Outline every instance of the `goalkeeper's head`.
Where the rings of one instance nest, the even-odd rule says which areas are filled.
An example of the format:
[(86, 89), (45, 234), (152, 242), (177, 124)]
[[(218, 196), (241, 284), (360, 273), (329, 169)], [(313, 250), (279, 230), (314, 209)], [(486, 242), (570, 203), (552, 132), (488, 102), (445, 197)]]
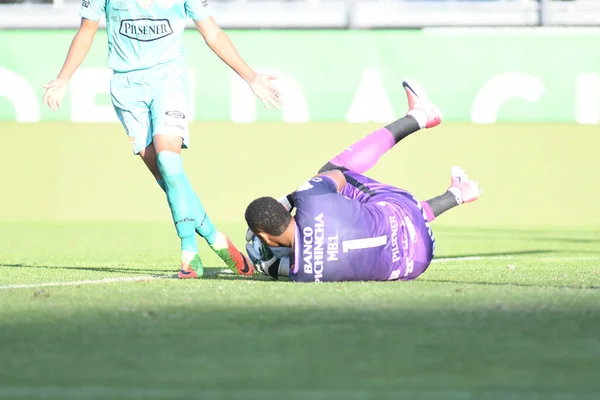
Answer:
[(245, 213), (245, 218), (249, 228), (255, 235), (259, 236), (266, 245), (273, 247), (285, 246), (286, 247), (293, 247), (295, 232), (295, 222), (292, 216), (285, 206), (274, 198), (270, 197), (260, 197), (249, 204)]

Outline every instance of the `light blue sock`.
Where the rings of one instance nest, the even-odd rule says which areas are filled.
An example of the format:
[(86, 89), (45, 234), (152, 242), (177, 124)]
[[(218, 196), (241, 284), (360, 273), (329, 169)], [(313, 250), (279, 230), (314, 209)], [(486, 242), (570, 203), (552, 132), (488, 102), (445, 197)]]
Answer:
[[(193, 191), (190, 184), (190, 188), (192, 191), (194, 206), (194, 210), (193, 208), (195, 223), (195, 231), (206, 240), (209, 245), (211, 245), (215, 243), (217, 232), (216, 228), (212, 223), (204, 209), (198, 197)], [(166, 185), (164, 179), (157, 179), (158, 184), (166, 193)]]
[(164, 179), (157, 179), (157, 182), (158, 184), (165, 193), (166, 193), (166, 185)]
[(198, 216), (197, 223), (195, 228), (196, 232), (206, 240), (209, 245), (214, 244), (217, 234), (216, 228), (209, 218), (202, 205), (198, 196), (193, 192), (196, 215)]
[(195, 232), (196, 221), (194, 210), (196, 207), (193, 198), (193, 192), (188, 179), (183, 169), (182, 161), (180, 155), (176, 153), (168, 151), (164, 151), (157, 154), (157, 162), (159, 170), (164, 181), (164, 186), (166, 190), (167, 198), (177, 233), (181, 240), (181, 250), (198, 253), (198, 246), (196, 241)]

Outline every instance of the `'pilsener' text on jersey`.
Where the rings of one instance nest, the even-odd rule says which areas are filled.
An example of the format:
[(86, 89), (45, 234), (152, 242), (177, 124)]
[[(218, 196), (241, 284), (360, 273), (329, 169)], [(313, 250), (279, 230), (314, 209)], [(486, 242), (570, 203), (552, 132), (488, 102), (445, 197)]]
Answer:
[(104, 15), (106, 19), (108, 42), (108, 66), (116, 72), (125, 72), (148, 69), (160, 64), (164, 64), (184, 56), (182, 38), (187, 19), (201, 20), (210, 16), (210, 8), (206, 0), (83, 0), (80, 13), (83, 18), (98, 21)]

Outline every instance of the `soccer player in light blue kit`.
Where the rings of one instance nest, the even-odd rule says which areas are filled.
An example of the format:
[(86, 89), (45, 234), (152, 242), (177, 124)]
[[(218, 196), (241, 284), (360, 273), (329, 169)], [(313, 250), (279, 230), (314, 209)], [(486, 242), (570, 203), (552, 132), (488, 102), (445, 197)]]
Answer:
[(55, 112), (65, 95), (69, 80), (80, 65), (91, 47), (101, 17), (105, 15), (108, 37), (108, 65), (114, 72), (110, 86), (114, 108), (130, 139), (135, 154), (139, 155), (166, 194), (177, 233), (181, 240), (182, 258), (178, 278), (194, 278), (203, 276), (203, 266), (200, 258), (195, 234), (198, 233), (233, 271), (243, 275), (254, 274), (253, 264), (232, 243), (226, 235), (218, 231), (206, 214), (183, 169), (180, 151), (189, 145), (188, 116), (188, 86), (182, 41), (183, 33), (188, 16), (194, 20), (195, 25), (209, 47), (245, 81), (268, 110), (269, 104), (278, 110), (279, 94), (271, 84), (272, 76), (256, 74), (244, 61), (229, 38), (213, 20), (207, 0), (83, 0), (81, 8), (81, 25), (71, 44), (66, 60), (57, 78), (45, 86), (44, 102)]

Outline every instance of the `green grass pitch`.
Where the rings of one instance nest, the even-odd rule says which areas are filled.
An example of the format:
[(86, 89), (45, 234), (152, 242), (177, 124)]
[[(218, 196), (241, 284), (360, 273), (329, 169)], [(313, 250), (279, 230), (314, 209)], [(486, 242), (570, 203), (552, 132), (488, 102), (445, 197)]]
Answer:
[[(0, 399), (263, 399), (588, 400), (600, 398), (600, 218), (594, 214), (598, 192), (595, 175), (600, 168), (598, 128), (566, 125), (508, 125), (488, 126), (451, 125), (413, 136), (383, 158), (370, 176), (408, 188), (422, 199), (446, 189), (450, 165), (465, 166), (484, 188), (483, 199), (444, 215), (432, 225), (437, 239), (436, 258), (426, 273), (414, 282), (304, 284), (240, 278), (229, 274), (203, 243), (201, 249), (209, 275), (203, 280), (179, 281), (169, 278), (177, 269), (178, 243), (164, 199), (139, 161), (128, 154), (127, 142), (117, 125), (23, 124), (1, 123), (0, 132), (7, 150), (0, 162), (4, 171), (0, 217)], [(281, 195), (301, 183), (333, 154), (377, 126), (343, 124), (265, 125), (195, 124), (192, 147), (184, 157), (188, 173), (214, 221), (241, 246), (244, 233), (243, 210), (248, 201), (261, 194)], [(249, 150), (256, 139), (285, 151), (265, 156)], [(272, 177), (251, 173), (252, 168), (273, 169)]]

